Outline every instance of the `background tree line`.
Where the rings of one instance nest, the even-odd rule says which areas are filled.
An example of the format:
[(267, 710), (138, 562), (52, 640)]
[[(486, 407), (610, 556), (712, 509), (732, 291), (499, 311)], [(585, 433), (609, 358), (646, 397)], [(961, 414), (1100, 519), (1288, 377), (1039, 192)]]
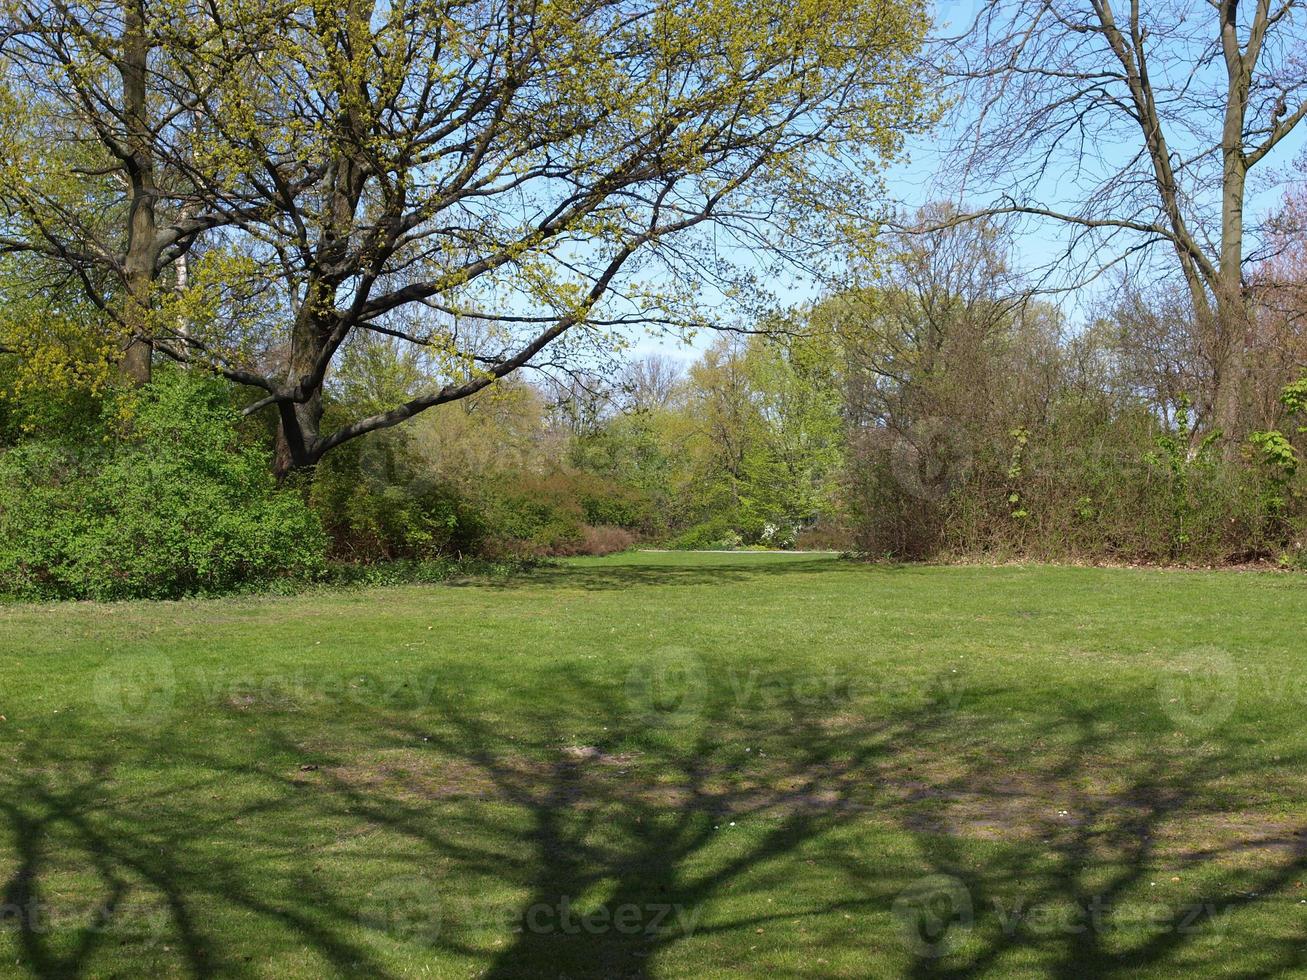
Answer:
[[(1087, 323), (1076, 326), (1033, 292), (998, 225), (974, 223), (888, 237), (876, 265), (854, 286), (781, 314), (767, 314), (748, 331), (720, 334), (689, 364), (659, 356), (550, 367), (504, 380), (440, 410), (349, 442), (316, 465), (312, 479), (279, 486), (266, 462), (278, 436), (270, 418), (240, 411), (251, 395), (192, 366), (163, 370), (146, 388), (0, 404), (5, 579), (32, 594), (155, 594), (232, 586), (265, 573), (312, 579), (337, 566), (444, 570), (448, 558), (507, 559), (615, 551), (638, 544), (677, 548), (802, 547), (850, 551), (876, 558), (991, 557), (1205, 563), (1275, 560), (1302, 565), (1307, 493), (1300, 462), (1307, 443), (1307, 337), (1303, 330), (1303, 253), (1286, 250), (1258, 293), (1261, 340), (1249, 367), (1239, 452), (1221, 452), (1221, 432), (1203, 424), (1193, 407), (1216, 382), (1195, 350), (1197, 328), (1180, 290), (1145, 290), (1127, 279)], [(430, 366), (412, 347), (390, 337), (367, 337), (347, 344), (324, 392), (323, 422), (343, 426), (428, 387)], [(921, 228), (939, 225), (939, 206), (919, 215)]]
[[(450, 561), (609, 551), (639, 542), (677, 547), (820, 546), (891, 558), (985, 555), (1170, 562), (1303, 561), (1304, 306), (1307, 276), (1301, 195), (1257, 221), (1246, 215), (1250, 174), (1287, 142), (1307, 111), (1301, 28), (1290, 6), (1180, 3), (1165, 13), (1094, 2), (992, 4), (953, 37), (907, 0), (775, 3), (576, 0), (310, 5), (212, 0), (0, 0), (0, 577), (4, 591), (33, 596), (175, 595), (351, 575), (446, 574)], [(940, 139), (951, 202), (896, 212), (880, 180), (908, 137), (933, 123), (943, 94), (958, 117)], [(619, 355), (637, 330), (716, 336), (689, 364)], [(1016, 261), (1034, 221), (1070, 232), (1045, 264)], [(793, 275), (818, 285), (820, 299), (787, 309), (773, 295)]]

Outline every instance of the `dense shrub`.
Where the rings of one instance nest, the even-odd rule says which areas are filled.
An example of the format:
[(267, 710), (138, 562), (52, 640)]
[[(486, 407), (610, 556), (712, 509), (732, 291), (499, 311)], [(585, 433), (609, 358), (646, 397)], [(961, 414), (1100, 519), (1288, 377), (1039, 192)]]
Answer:
[(470, 578), (504, 579), (533, 566), (534, 562), (517, 559), (495, 559), (445, 556), (418, 560), (404, 559), (377, 563), (335, 562), (329, 564), (326, 573), (321, 579), (321, 586), (330, 589), (361, 587), (370, 588), (444, 583), (452, 580)]
[(587, 526), (583, 528), (582, 554), (600, 556), (627, 551), (633, 548), (637, 541), (636, 536), (625, 528), (610, 526)]
[(1280, 562), (1284, 567), (1307, 572), (1307, 522), (1299, 525), (1299, 529), (1289, 547), (1280, 555)]
[(368, 563), (398, 560), (421, 560), (442, 556), (479, 554), (488, 531), (486, 517), (480, 507), (452, 486), (435, 478), (411, 447), (403, 430), (391, 430), (372, 434), (339, 447), (320, 464), (315, 472), (310, 499), (331, 538), (331, 556), (338, 560)]
[(732, 521), (725, 517), (718, 517), (694, 526), (671, 539), (667, 544), (668, 548), (675, 550), (727, 550), (739, 547), (743, 542)]
[(238, 439), (236, 414), (226, 404), (223, 385), (182, 374), (166, 374), (129, 403), (112, 402), (106, 412), (126, 417), (124, 434), (75, 446), (45, 440), (24, 442), (0, 455), (0, 591), (28, 598), (164, 598), (223, 592), (283, 577), (307, 578), (323, 571), (325, 539), (318, 521), (295, 490), (278, 488), (269, 472), (266, 451)]
[(868, 439), (852, 457), (848, 488), (857, 550), (870, 556), (911, 559), (976, 555), (1053, 560), (1099, 560), (1159, 563), (1224, 563), (1295, 556), (1303, 519), (1302, 476), (1283, 464), (1283, 447), (1273, 440), (1250, 444), (1238, 459), (1221, 455), (1212, 439), (1195, 439), (1183, 411), (1171, 430), (1149, 416), (1084, 419), (1064, 416), (1034, 430), (1014, 429), (1001, 438), (957, 437), (966, 463), (929, 486), (905, 469), (890, 441)]
[(545, 476), (516, 474), (503, 481), (488, 505), (488, 522), (492, 528), (490, 546), (495, 554), (538, 556), (609, 553), (630, 548), (651, 522), (652, 509), (647, 499), (638, 490), (624, 488), (594, 475), (559, 469)]
[(338, 561), (365, 563), (432, 561), (448, 555), (522, 559), (556, 555), (608, 553), (630, 547), (653, 521), (652, 505), (644, 494), (600, 476), (559, 467), (543, 475), (516, 467), (485, 466), (475, 471), (450, 471), (447, 456), (449, 445), (422, 438), (422, 433), (399, 427), (346, 443), (325, 458), (314, 475), (311, 500), (332, 540), (331, 556)]
[(555, 494), (542, 492), (539, 487), (505, 493), (494, 502), (491, 512), (491, 521), (493, 529), (492, 550), (501, 554), (528, 556), (553, 555), (575, 553), (584, 542), (584, 521), (579, 503), (574, 500), (561, 499)]
[(646, 495), (637, 489), (620, 485), (593, 477), (575, 477), (577, 498), (586, 523), (596, 526), (609, 526), (635, 531), (647, 532), (653, 530), (659, 522), (652, 503)]
[(851, 550), (853, 546), (852, 536), (847, 528), (837, 524), (825, 522), (820, 522), (813, 526), (799, 531), (794, 546), (797, 551), (830, 551), (843, 552)]

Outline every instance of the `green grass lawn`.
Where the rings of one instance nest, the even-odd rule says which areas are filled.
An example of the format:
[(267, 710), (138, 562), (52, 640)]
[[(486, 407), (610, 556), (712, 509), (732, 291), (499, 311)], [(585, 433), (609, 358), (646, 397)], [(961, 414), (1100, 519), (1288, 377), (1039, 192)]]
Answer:
[(814, 556), (648, 554), (576, 561), (507, 580), (280, 598), (0, 608), (0, 913), (0, 976), (493, 977), (1239, 976), (1307, 975), (1307, 579), (1290, 575), (1019, 567), (868, 567)]

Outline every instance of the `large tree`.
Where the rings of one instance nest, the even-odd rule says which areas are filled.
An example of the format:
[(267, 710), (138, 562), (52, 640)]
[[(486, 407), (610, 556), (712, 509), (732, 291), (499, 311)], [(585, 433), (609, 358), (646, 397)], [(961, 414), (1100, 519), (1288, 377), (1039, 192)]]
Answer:
[(1067, 254), (1092, 275), (1124, 260), (1156, 255), (1158, 245), (1170, 256), (1165, 266), (1141, 265), (1135, 274), (1154, 277), (1170, 269), (1183, 284), (1211, 371), (1211, 390), (1198, 393), (1204, 424), (1239, 437), (1250, 329), (1249, 269), (1266, 240), (1246, 217), (1251, 175), (1307, 116), (1307, 23), (1294, 0), (1178, 0), (1157, 4), (1103, 0), (1001, 0), (985, 4), (965, 34), (943, 42), (945, 70), (957, 86), (964, 120), (948, 160), (981, 213), (1020, 215), (1059, 222), (1068, 228)]
[[(59, 317), (67, 305), (57, 297), (71, 284), (101, 313), (98, 340), (115, 350), (120, 370), (136, 384), (149, 381), (158, 290), (186, 286), (188, 254), (202, 234), (227, 222), (229, 210), (245, 205), (236, 194), (215, 195), (213, 162), (205, 158), (204, 103), (224, 93), (229, 101), (242, 89), (270, 28), (280, 20), (276, 10), (214, 0), (192, 3), (187, 0), (0, 0), (0, 252), (15, 256), (3, 299), (13, 303), (25, 293), (44, 296), (51, 314)], [(23, 352), (31, 346), (22, 336), (0, 338), (8, 348)]]
[[(762, 261), (734, 261), (746, 253), (816, 265), (839, 239), (864, 229), (876, 206), (875, 170), (923, 120), (924, 99), (910, 60), (925, 27), (921, 6), (909, 0), (648, 0), (440, 0), (434, 3), (347, 0), (278, 9), (273, 33), (266, 5), (230, 18), (181, 1), (142, 8), (149, 32), (170, 38), (169, 25), (216, 23), (221, 56), (240, 70), (173, 73), (169, 85), (186, 83), (187, 153), (176, 153), (187, 190), (169, 236), (190, 248), (186, 296), (148, 320), (156, 353), (210, 368), (262, 392), (255, 406), (277, 412), (279, 472), (311, 466), (335, 445), (477, 391), (543, 356), (634, 322), (674, 326), (702, 321), (694, 300), (709, 288), (716, 300), (749, 299)], [(431, 386), (388, 407), (323, 432), (323, 404), (334, 361), (343, 349), (368, 335), (395, 338), (422, 351)], [(28, 44), (40, 49), (68, 13), (62, 6), (32, 11)], [(130, 37), (129, 19), (89, 8), (97, 33)], [(156, 270), (179, 246), (156, 248)], [(11, 89), (35, 84), (8, 71)]]

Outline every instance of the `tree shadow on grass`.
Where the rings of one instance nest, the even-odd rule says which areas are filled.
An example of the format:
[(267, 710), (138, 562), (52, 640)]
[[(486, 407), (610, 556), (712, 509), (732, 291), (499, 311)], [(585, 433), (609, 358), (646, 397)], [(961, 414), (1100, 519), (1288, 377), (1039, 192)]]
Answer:
[[(273, 903), (260, 891), (258, 867), (194, 852), (194, 839), (230, 832), (230, 825), (256, 814), (262, 807), (223, 808), (220, 778), (207, 777), (179, 790), (129, 794), (116, 803), (109, 772), (117, 760), (99, 753), (94, 775), (63, 779), (58, 769), (82, 770), (84, 759), (48, 758), (45, 772), (5, 782), (6, 798), (0, 806), (18, 860), (2, 892), (7, 927), (17, 934), (15, 950), (26, 973), (47, 978), (138, 975), (141, 963), (166, 963), (165, 974), (201, 977), (245, 974), (260, 959), (258, 948), (238, 949), (206, 917), (215, 905), (278, 922), (342, 972), (368, 971), (375, 964), (367, 948), (337, 931), (332, 920), (347, 921), (352, 910), (336, 904), (329, 892), (309, 886), (296, 904)], [(213, 801), (211, 808), (173, 804), (194, 794)], [(69, 895), (65, 884), (71, 877), (77, 891)]]
[[(625, 687), (572, 675), (569, 689), (604, 735), (588, 746), (568, 743), (565, 705), (534, 703), (495, 721), (465, 709), (461, 692), (445, 690), (419, 712), (352, 704), (333, 716), (269, 705), (215, 706), (243, 743), (125, 732), (112, 744), (84, 744), (71, 721), (66, 739), (22, 746), (21, 765), (4, 776), (0, 809), (9, 856), (2, 894), (22, 971), (40, 977), (153, 973), (202, 977), (267, 975), (273, 957), (309, 954), (336, 975), (413, 976), (439, 958), (487, 977), (649, 977), (704, 968), (786, 976), (888, 974), (928, 977), (1010, 975), (1016, 962), (1043, 976), (1127, 976), (1154, 967), (1220, 963), (1239, 976), (1277, 976), (1303, 965), (1303, 937), (1285, 934), (1239, 939), (1181, 927), (1194, 904), (1236, 916), (1266, 901), (1297, 902), (1292, 887), (1303, 872), (1302, 828), (1252, 819), (1233, 826), (1240, 793), (1259, 776), (1215, 739), (1201, 752), (1158, 751), (1088, 712), (1045, 718), (1037, 743), (1004, 747), (979, 708), (992, 691), (921, 691), (888, 701), (797, 697), (800, 678), (784, 678), (775, 697), (749, 700), (712, 683), (689, 699), (647, 700)], [(1166, 914), (1141, 931), (1079, 919), (1049, 926), (1031, 910), (1118, 908), (1125, 902), (1150, 902)], [(81, 913), (93, 905), (111, 922), (144, 899), (152, 910), (109, 929), (30, 913), (70, 899)], [(1199, 885), (1164, 900), (1149, 898), (1160, 868)], [(148, 774), (165, 760), (174, 775), (157, 787)], [(1251, 954), (1243, 969), (1221, 958)]]
[[(909, 976), (948, 978), (1003, 974), (1003, 958), (1019, 948), (1040, 964), (1040, 976), (1067, 978), (1138, 975), (1153, 969), (1252, 977), (1279, 977), (1307, 966), (1307, 947), (1286, 913), (1301, 901), (1302, 878), (1307, 869), (1307, 825), (1241, 809), (1234, 786), (1255, 787), (1259, 775), (1213, 745), (1193, 752), (1147, 751), (1125, 769), (1113, 769), (1102, 743), (1122, 734), (1106, 732), (1100, 718), (1073, 711), (1051, 725), (1044, 738), (1060, 747), (1013, 779), (949, 780), (934, 787), (940, 796), (969, 805), (978, 785), (999, 795), (1034, 778), (1040, 788), (1038, 812), (1020, 815), (1021, 807), (1009, 807), (1005, 830), (1022, 844), (1006, 848), (1001, 860), (978, 863), (966, 854), (966, 837), (943, 816), (935, 821), (924, 894), (912, 894), (908, 925), (920, 943)], [(1290, 927), (1273, 934), (1251, 921), (1239, 941), (1228, 934), (1235, 914), (1269, 908), (1266, 916)], [(929, 906), (960, 884), (966, 903)]]

